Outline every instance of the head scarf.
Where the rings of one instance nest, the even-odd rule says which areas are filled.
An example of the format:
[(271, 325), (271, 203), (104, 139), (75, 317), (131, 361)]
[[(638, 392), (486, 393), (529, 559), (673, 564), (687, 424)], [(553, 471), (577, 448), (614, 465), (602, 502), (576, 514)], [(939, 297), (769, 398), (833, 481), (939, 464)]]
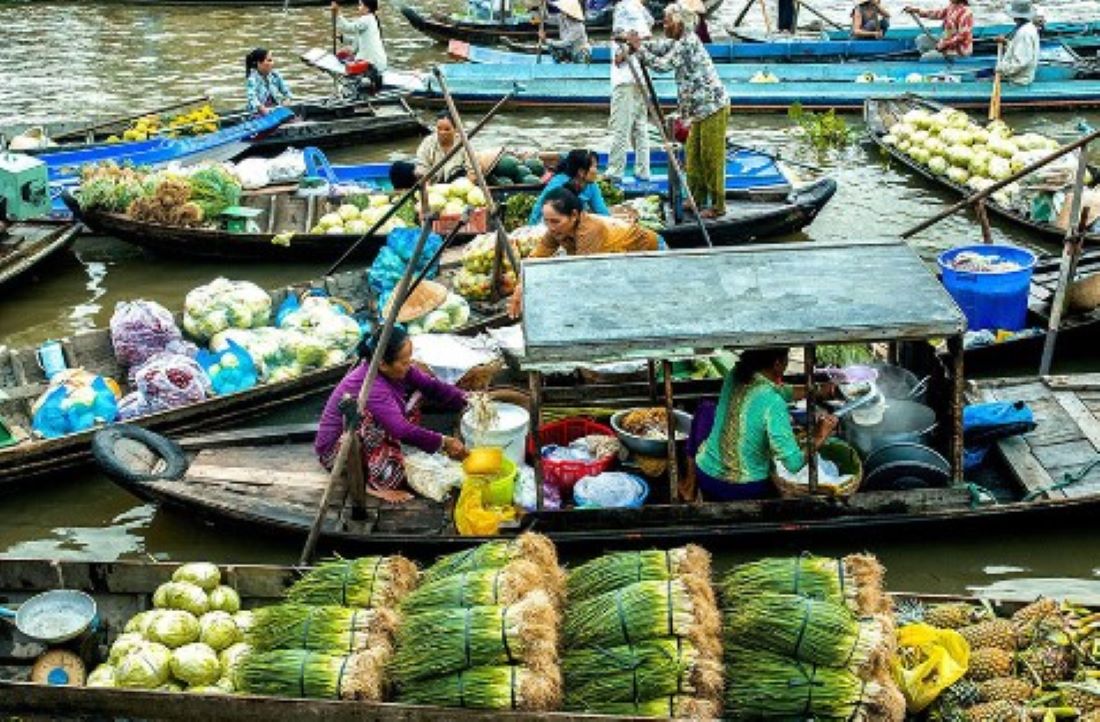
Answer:
[(679, 20), (684, 26), (685, 32), (691, 32), (693, 31), (697, 21), (696, 15), (679, 2), (674, 2), (665, 7), (665, 13)]

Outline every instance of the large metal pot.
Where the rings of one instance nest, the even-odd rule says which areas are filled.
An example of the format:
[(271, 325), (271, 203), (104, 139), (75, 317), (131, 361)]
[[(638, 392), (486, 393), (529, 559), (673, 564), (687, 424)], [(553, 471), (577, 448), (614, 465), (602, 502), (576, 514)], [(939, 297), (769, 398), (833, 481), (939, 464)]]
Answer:
[(936, 414), (929, 406), (911, 401), (899, 400), (889, 400), (880, 423), (865, 426), (858, 423), (856, 418), (846, 417), (843, 422), (845, 438), (865, 456), (881, 446), (892, 443), (906, 442), (930, 445), (936, 425)]
[(903, 490), (946, 486), (950, 479), (950, 463), (932, 448), (919, 444), (904, 442), (881, 445), (865, 459), (863, 490)]

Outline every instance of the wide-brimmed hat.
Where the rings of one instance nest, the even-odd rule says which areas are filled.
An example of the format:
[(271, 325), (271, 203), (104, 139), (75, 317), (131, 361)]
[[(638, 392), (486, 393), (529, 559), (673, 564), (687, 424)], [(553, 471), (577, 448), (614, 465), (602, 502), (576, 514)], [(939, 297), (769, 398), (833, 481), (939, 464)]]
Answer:
[[(437, 308), (445, 301), (448, 293), (446, 287), (434, 281), (423, 280), (409, 296), (398, 312), (397, 321), (402, 324), (421, 318)], [(394, 298), (392, 295), (384, 308), (383, 312), (384, 316), (389, 313)]]
[(1012, 0), (1006, 5), (1005, 12), (1012, 18), (1017, 19), (1032, 20), (1035, 16), (1035, 11), (1031, 0)]
[(697, 15), (702, 15), (706, 13), (706, 8), (702, 0), (679, 0), (680, 4), (687, 10)]
[(584, 12), (578, 0), (558, 0), (555, 4), (559, 11), (565, 15), (579, 21), (584, 21), (585, 17)]

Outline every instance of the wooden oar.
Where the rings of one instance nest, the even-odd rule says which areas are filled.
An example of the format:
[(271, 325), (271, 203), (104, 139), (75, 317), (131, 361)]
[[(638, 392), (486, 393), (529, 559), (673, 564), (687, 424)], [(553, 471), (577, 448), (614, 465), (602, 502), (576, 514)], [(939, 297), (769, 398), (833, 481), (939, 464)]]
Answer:
[(172, 110), (210, 101), (208, 94), (197, 96), (169, 104), (156, 109), (133, 114), (95, 123), (59, 133), (52, 137), (56, 140), (84, 134), (110, 126), (129, 122), (148, 115), (158, 114)]
[(764, 23), (766, 32), (770, 36), (772, 32), (772, 29), (770, 19), (767, 11), (766, 0), (759, 0), (760, 5)]
[[(675, 172), (676, 178), (669, 177), (670, 197), (672, 196), (673, 183), (680, 183), (693, 208), (695, 217), (701, 233), (708, 247), (713, 247), (705, 222), (701, 215), (701, 211), (688, 185), (687, 180), (676, 154), (674, 145), (669, 135), (656, 91), (644, 60), (635, 54), (631, 46), (620, 39), (626, 56), (626, 62), (637, 85), (645, 90), (647, 105), (652, 120), (659, 128), (663, 145), (669, 160), (669, 164)], [(638, 59), (637, 67), (631, 60)]]
[(753, 5), (757, 0), (747, 0), (746, 2), (736, 17), (732, 26), (734, 28), (739, 27), (750, 10)]
[(938, 44), (938, 39), (928, 30), (919, 14), (913, 10), (908, 12), (916, 22), (923, 34), (935, 43)]
[[(434, 176), (454, 155), (463, 150), (461, 146), (456, 144), (407, 191), (364, 233), (350, 246), (323, 275), (331, 275), (345, 262), (362, 243), (395, 214), (400, 207), (420, 189), (427, 184)], [(513, 89), (496, 103), (468, 133), (468, 138), (476, 135), (486, 124), (521, 88), (518, 84), (514, 84)], [(491, 200), (491, 195), (486, 197)]]
[(839, 30), (846, 30), (846, 27), (826, 16), (802, 0), (795, 0), (796, 6), (807, 10), (814, 15), (828, 24)]
[(540, 0), (539, 13), (540, 20), (539, 25), (539, 33), (536, 53), (537, 55), (536, 63), (541, 64), (546, 27), (547, 9), (546, 4), (546, 0)]
[[(426, 190), (422, 185), (421, 189), (422, 228), (413, 252), (399, 283), (393, 294), (393, 298), (356, 402), (358, 413), (362, 413), (377, 375), (380, 363), (396, 322), (399, 311), (408, 295), (409, 286), (436, 216), (429, 209)], [(328, 509), (331, 497), (349, 463), (361, 465), (351, 470), (351, 476), (356, 477), (362, 473), (361, 459), (351, 457), (358, 444), (355, 438), (355, 426), (345, 424), (339, 443), (338, 453), (299, 561), (302, 566), (311, 561)], [(351, 397), (345, 397), (343, 404)], [(349, 489), (354, 496), (357, 492)]]
[(1000, 119), (1001, 111), (1001, 88), (1002, 76), (1000, 66), (1003, 55), (1003, 47), (1002, 43), (998, 42), (997, 51), (997, 63), (995, 67), (995, 72), (989, 108), (988, 119), (991, 121)]

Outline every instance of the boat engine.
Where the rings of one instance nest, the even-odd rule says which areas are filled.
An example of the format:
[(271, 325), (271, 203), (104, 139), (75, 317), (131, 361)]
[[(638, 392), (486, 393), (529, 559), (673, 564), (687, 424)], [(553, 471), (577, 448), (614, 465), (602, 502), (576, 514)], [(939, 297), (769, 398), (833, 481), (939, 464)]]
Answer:
[(30, 156), (8, 152), (0, 152), (0, 224), (5, 220), (24, 220), (49, 215), (51, 208), (51, 201), (49, 191), (47, 167), (44, 162)]

